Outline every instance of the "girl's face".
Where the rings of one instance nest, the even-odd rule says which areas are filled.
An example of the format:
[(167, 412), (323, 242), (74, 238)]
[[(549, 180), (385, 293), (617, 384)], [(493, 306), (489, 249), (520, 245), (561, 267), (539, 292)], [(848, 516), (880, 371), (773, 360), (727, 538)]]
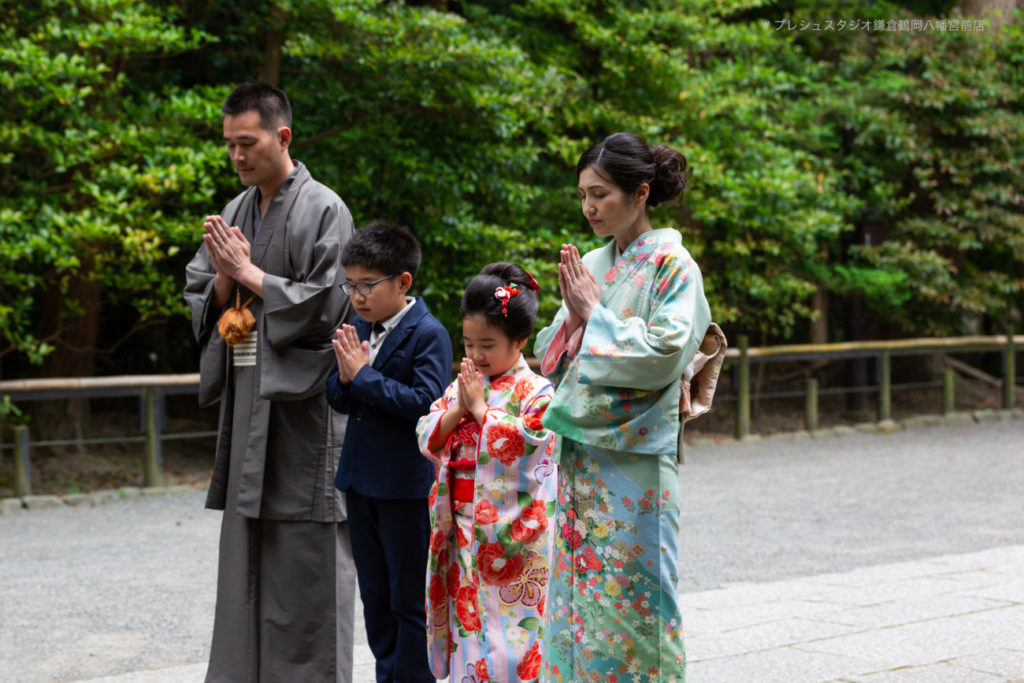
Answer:
[(646, 199), (649, 193), (649, 186), (645, 183), (639, 187), (634, 197), (628, 197), (619, 186), (598, 174), (591, 166), (579, 173), (578, 186), (582, 212), (598, 237), (615, 237), (620, 243), (624, 241), (627, 246), (636, 234), (642, 231), (642, 225), (646, 216)]
[(475, 314), (463, 318), (463, 334), (465, 346), (465, 354), (474, 364), (479, 372), (492, 377), (504, 373), (515, 364), (527, 339), (513, 340), (508, 337), (503, 330), (490, 324), (483, 314)]

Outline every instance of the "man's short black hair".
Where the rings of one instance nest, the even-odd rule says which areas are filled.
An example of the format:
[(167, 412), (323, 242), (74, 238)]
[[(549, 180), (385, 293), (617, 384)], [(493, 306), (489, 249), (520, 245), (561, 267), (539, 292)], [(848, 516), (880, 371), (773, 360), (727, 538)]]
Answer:
[(255, 110), (259, 112), (261, 127), (273, 133), (281, 124), (290, 129), (292, 125), (292, 109), (289, 101), (284, 91), (265, 82), (254, 82), (240, 84), (226, 99), (222, 109), (223, 115), (238, 115)]
[(342, 264), (346, 267), (357, 265), (377, 270), (386, 275), (395, 275), (408, 271), (415, 279), (421, 260), (421, 251), (420, 244), (408, 228), (380, 220), (375, 220), (358, 230), (346, 244), (342, 253)]

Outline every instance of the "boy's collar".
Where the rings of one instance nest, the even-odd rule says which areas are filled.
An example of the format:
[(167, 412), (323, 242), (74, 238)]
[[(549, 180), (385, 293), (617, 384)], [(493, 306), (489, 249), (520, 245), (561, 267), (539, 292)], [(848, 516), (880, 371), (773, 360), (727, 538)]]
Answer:
[(394, 327), (411, 308), (415, 302), (415, 297), (405, 296), (405, 305), (391, 316), (376, 323), (371, 323), (371, 329), (375, 328), (377, 324), (383, 325), (384, 328), (388, 331)]

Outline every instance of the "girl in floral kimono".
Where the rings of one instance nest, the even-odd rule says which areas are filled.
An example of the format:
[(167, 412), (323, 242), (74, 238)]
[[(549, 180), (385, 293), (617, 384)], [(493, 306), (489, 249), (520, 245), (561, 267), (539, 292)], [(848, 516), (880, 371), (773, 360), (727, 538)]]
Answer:
[(516, 263), (497, 263), (486, 266), (467, 286), (461, 308), (466, 353), (459, 375), (416, 426), (421, 450), (437, 467), (437, 479), (429, 495), (432, 532), (426, 585), (427, 637), (433, 675), (461, 683), (531, 681), (539, 676), (542, 664), (542, 626), (551, 567), (555, 482), (555, 436), (540, 424), (554, 388), (528, 367), (520, 351), (534, 330), (538, 283)]
[(652, 150), (635, 134), (616, 133), (584, 152), (576, 168), (583, 213), (598, 236), (613, 238), (606, 245), (581, 257), (573, 245), (562, 245), (559, 275), (563, 304), (551, 325), (538, 334), (536, 353), (542, 360), (541, 371), (558, 386), (542, 424), (563, 437), (560, 459), (554, 564), (545, 625), (546, 657), (543, 681), (680, 681), (685, 679), (683, 631), (676, 595), (679, 521), (679, 497), (676, 455), (679, 430), (680, 378), (697, 351), (711, 320), (699, 270), (674, 229), (653, 229), (647, 209), (678, 196), (685, 186), (685, 158), (665, 145)]

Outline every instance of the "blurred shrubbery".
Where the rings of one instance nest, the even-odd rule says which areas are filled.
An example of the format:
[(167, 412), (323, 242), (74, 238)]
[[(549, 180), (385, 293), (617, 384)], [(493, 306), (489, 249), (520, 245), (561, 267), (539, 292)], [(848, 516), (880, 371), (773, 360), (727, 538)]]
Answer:
[[(597, 245), (579, 214), (573, 166), (584, 148), (612, 132), (625, 129), (679, 148), (689, 159), (692, 179), (682, 203), (653, 211), (655, 225), (678, 227), (702, 268), (716, 319), (732, 332), (745, 331), (766, 342), (808, 339), (810, 321), (819, 315), (828, 339), (1004, 331), (1024, 308), (1024, 199), (1019, 181), (1024, 155), (1024, 46), (1019, 19), (1002, 30), (910, 30), (910, 19), (937, 19), (878, 2), (603, 2), (560, 0), (462, 2), (103, 0), (0, 2), (0, 83), (5, 126), (0, 131), (0, 352), (5, 376), (194, 370), (194, 352), (181, 299), (184, 264), (199, 243), (203, 215), (217, 211), (240, 189), (220, 142), (220, 102), (237, 82), (265, 77), (280, 81), (296, 109), (293, 154), (346, 200), (359, 225), (379, 216), (407, 223), (425, 244), (425, 259), (416, 290), (459, 340), (458, 301), (464, 283), (486, 262), (516, 258), (535, 273), (543, 286), (541, 320), (550, 318), (558, 301), (554, 264), (559, 244)], [(907, 22), (907, 30), (873, 30), (889, 20)], [(852, 329), (846, 311), (864, 310)]]

